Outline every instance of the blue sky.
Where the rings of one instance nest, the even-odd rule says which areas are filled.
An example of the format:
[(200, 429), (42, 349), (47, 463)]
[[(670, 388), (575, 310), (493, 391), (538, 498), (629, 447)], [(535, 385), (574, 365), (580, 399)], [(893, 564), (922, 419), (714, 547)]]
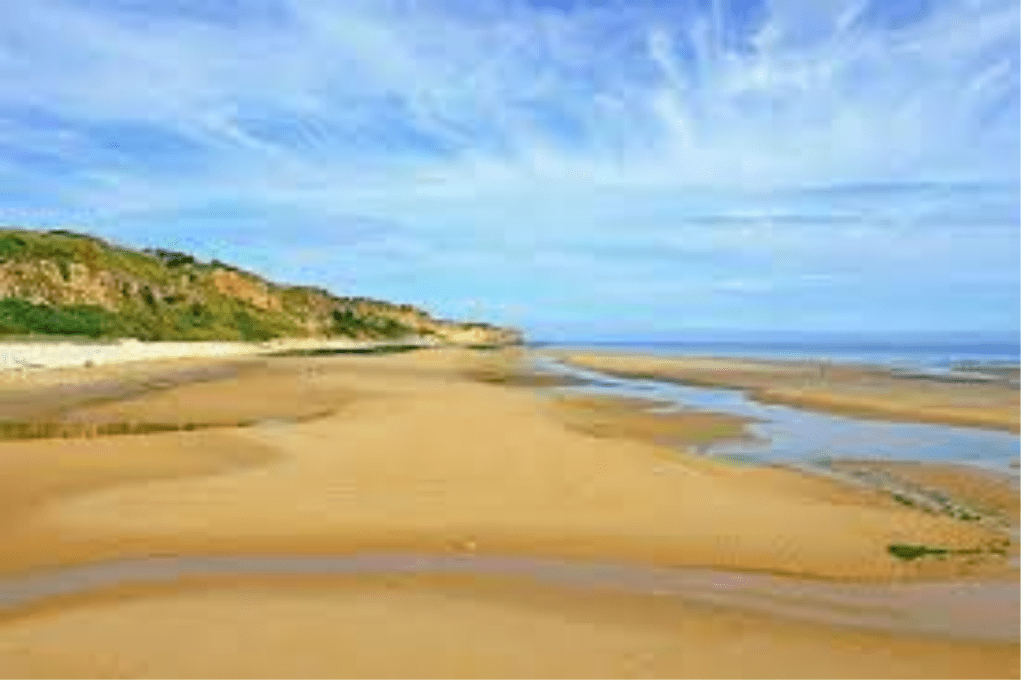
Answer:
[(6, 0), (0, 7), (0, 223), (82, 229), (134, 246), (163, 245), (242, 264), (275, 279), (420, 304), (441, 315), (479, 317), (520, 326), (536, 337), (665, 334), (694, 329), (1017, 331), (1020, 323), (1020, 4), (1003, 0)]

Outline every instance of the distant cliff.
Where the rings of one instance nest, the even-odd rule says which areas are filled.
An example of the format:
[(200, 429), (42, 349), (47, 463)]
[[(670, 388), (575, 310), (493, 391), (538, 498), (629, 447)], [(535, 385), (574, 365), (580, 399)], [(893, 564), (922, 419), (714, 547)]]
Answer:
[(161, 249), (138, 251), (114, 245), (91, 236), (60, 230), (45, 232), (3, 227), (0, 231), (0, 335), (40, 334), (97, 337), (132, 337), (144, 340), (265, 340), (281, 337), (343, 337), (359, 339), (382, 339), (418, 336), (462, 344), (508, 344), (522, 342), (518, 331), (482, 323), (436, 319), (417, 307), (360, 297), (342, 297), (314, 287), (281, 285), (215, 260), (206, 264), (185, 253)]

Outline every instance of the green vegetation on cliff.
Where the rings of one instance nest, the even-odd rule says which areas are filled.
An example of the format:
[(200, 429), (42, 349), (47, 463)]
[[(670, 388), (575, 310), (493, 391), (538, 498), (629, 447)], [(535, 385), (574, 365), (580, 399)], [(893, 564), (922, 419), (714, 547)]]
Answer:
[(145, 340), (266, 340), (277, 337), (335, 336), (368, 339), (393, 339), (416, 335), (451, 339), (473, 333), (498, 342), (516, 342), (519, 336), (512, 331), (478, 323), (466, 324), (438, 320), (414, 307), (365, 298), (341, 297), (313, 287), (279, 285), (220, 261), (202, 262), (189, 254), (163, 249), (137, 251), (114, 245), (91, 236), (63, 230), (43, 232), (20, 229), (0, 229), (0, 335), (47, 334), (98, 338), (133, 337)]
[(21, 299), (2, 299), (0, 303), (0, 334), (13, 334), (17, 335), (36, 334), (82, 336), (94, 338), (106, 336), (128, 335), (119, 333), (121, 321), (116, 314), (108, 312), (96, 306), (80, 305), (56, 306), (34, 304)]

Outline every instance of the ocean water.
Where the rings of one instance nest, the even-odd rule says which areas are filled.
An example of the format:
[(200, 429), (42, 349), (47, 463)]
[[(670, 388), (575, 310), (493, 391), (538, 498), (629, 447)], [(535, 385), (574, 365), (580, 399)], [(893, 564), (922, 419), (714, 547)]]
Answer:
[(791, 360), (807, 360), (878, 365), (914, 371), (946, 372), (967, 364), (1019, 366), (1021, 353), (1020, 340), (1008, 338), (996, 339), (942, 336), (909, 338), (879, 335), (871, 337), (849, 338), (824, 336), (696, 338), (663, 341), (573, 341), (539, 342), (537, 346), (564, 349), (582, 349), (612, 352), (616, 351), (664, 356), (685, 355)]

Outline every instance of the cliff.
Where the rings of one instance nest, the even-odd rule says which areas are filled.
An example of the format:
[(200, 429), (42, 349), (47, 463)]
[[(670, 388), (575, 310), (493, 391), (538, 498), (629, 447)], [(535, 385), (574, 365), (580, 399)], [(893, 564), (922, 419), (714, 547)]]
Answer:
[(162, 249), (138, 251), (108, 243), (92, 236), (60, 230), (46, 232), (3, 227), (0, 231), (0, 335), (42, 334), (99, 337), (132, 337), (144, 340), (265, 340), (281, 337), (380, 339), (420, 336), (460, 344), (509, 344), (522, 342), (518, 331), (488, 324), (437, 319), (417, 307), (360, 297), (343, 297), (315, 287), (281, 285), (220, 261), (202, 262), (188, 254)]

